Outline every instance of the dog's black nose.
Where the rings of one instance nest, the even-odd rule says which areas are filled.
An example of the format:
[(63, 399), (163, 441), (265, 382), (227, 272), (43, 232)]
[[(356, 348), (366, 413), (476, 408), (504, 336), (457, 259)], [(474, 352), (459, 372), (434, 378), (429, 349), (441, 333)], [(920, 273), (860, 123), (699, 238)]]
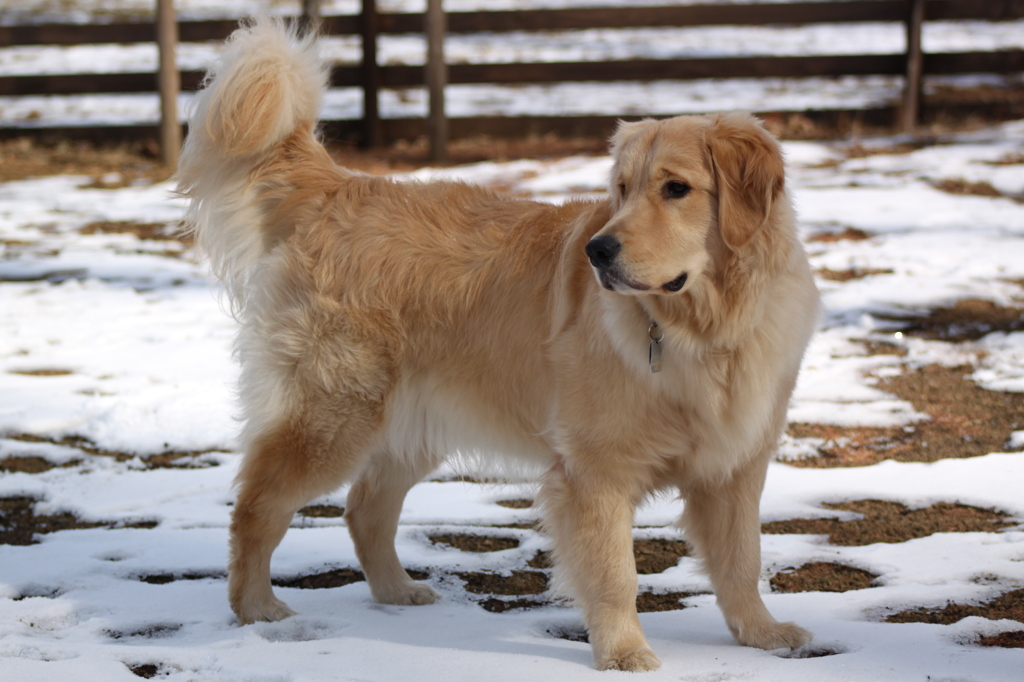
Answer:
[(615, 237), (604, 235), (590, 240), (586, 246), (585, 250), (592, 265), (597, 268), (606, 268), (610, 266), (621, 249), (621, 244)]

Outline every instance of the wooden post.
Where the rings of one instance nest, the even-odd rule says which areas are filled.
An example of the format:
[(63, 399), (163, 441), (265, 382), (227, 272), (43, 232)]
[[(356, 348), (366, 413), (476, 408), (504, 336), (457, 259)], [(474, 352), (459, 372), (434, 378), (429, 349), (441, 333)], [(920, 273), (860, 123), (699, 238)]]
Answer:
[(180, 74), (176, 64), (175, 56), (178, 39), (178, 29), (174, 7), (174, 0), (157, 0), (156, 28), (159, 57), (158, 82), (161, 106), (160, 131), (160, 157), (163, 164), (175, 171), (181, 146), (182, 129), (178, 116), (178, 97), (180, 90)]
[(921, 46), (921, 38), (922, 26), (924, 18), (925, 0), (906, 0), (908, 12), (906, 22), (907, 47), (906, 60), (905, 86), (900, 114), (900, 129), (904, 132), (912, 132), (916, 127), (920, 119), (922, 92), (923, 66), (923, 56)]
[(321, 0), (302, 0), (302, 10), (300, 18), (301, 32), (306, 33), (319, 28), (321, 17), (320, 8)]
[(377, 60), (377, 44), (378, 22), (375, 0), (362, 0), (362, 48), (363, 52), (362, 67), (363, 109), (363, 129), (362, 146), (370, 148), (379, 147), (382, 143), (382, 137), (379, 107), (380, 72)]
[(445, 88), (448, 78), (448, 71), (444, 56), (444, 38), (446, 30), (446, 16), (443, 9), (443, 0), (428, 0), (426, 19), (427, 47), (426, 80), (429, 96), (429, 116), (428, 125), (430, 149), (430, 161), (435, 162), (447, 161), (448, 122), (445, 113)]

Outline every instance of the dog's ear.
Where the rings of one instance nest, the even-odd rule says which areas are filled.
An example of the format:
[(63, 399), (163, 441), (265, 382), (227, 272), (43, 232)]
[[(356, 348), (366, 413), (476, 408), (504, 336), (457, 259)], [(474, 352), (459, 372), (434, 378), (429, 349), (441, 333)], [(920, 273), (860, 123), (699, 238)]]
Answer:
[(735, 250), (742, 248), (767, 222), (774, 203), (784, 188), (784, 166), (781, 150), (777, 141), (753, 116), (742, 114), (726, 114), (713, 119), (705, 138), (717, 184), (719, 199), (719, 227), (726, 245)]
[(591, 205), (590, 209), (582, 212), (575, 218), (566, 235), (549, 292), (549, 303), (552, 313), (548, 339), (549, 343), (577, 319), (588, 286), (594, 279), (589, 261), (585, 253), (585, 245), (608, 221), (612, 214), (610, 206), (602, 201)]
[(610, 142), (610, 148), (613, 157), (618, 157), (619, 153), (628, 140), (630, 140), (658, 122), (653, 119), (642, 119), (644, 120), (630, 122), (624, 121), (619, 121), (615, 132), (612, 136)]
[(634, 164), (630, 161), (630, 156), (626, 150), (633, 141), (643, 137), (657, 126), (657, 121), (650, 119), (645, 119), (633, 122), (619, 121), (617, 128), (610, 140), (610, 148), (613, 159), (613, 165), (610, 179), (611, 183), (610, 192), (613, 202), (617, 202), (619, 197), (619, 191), (616, 186), (622, 173), (623, 167), (629, 167)]

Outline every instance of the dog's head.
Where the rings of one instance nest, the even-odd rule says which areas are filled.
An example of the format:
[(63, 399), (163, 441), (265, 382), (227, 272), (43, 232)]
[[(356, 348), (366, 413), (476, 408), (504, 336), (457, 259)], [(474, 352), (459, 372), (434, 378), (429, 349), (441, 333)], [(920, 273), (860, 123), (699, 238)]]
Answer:
[(767, 225), (774, 206), (784, 186), (784, 168), (779, 144), (754, 117), (740, 113), (708, 117), (696, 116), (621, 124), (612, 140), (614, 163), (611, 179), (613, 215), (585, 246), (587, 255), (601, 285), (620, 294), (638, 295), (655, 293), (669, 295), (687, 290), (702, 276), (722, 250), (742, 251)]

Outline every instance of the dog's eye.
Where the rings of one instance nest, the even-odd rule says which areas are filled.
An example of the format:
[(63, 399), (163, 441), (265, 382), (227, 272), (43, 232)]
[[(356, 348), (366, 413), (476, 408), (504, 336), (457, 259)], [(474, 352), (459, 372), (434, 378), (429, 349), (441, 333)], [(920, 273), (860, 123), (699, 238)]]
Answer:
[(664, 194), (666, 198), (681, 198), (687, 195), (691, 188), (687, 185), (681, 182), (675, 181), (669, 181), (664, 187)]
[(625, 198), (627, 192), (625, 184), (624, 183), (619, 185), (620, 197)]

